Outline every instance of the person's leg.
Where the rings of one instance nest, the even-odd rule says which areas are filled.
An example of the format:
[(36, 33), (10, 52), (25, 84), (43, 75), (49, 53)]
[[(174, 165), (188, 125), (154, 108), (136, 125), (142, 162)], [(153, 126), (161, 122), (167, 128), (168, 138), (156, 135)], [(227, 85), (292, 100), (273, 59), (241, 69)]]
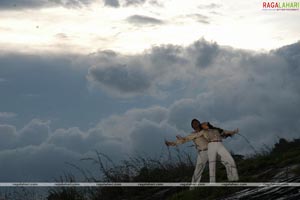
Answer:
[[(208, 160), (208, 158), (207, 151), (201, 151), (198, 153), (197, 160), (194, 172), (192, 179), (192, 183), (199, 183), (201, 179), (203, 171), (204, 171), (206, 164)], [(194, 187), (190, 187), (190, 190), (194, 189)]]
[(205, 167), (208, 160), (208, 158), (207, 151), (201, 151), (198, 153), (196, 165), (192, 179), (192, 182), (196, 182), (194, 183), (200, 182), (202, 175), (203, 172)]
[(218, 149), (218, 154), (220, 155), (222, 164), (224, 165), (226, 169), (227, 175), (229, 181), (237, 181), (239, 179), (236, 165), (234, 160), (231, 155), (228, 151), (221, 142)]
[(216, 164), (217, 148), (216, 143), (213, 142), (208, 144), (208, 152), (209, 166), (209, 170), (210, 182), (214, 183), (215, 181), (216, 183), (216, 170), (215, 172)]

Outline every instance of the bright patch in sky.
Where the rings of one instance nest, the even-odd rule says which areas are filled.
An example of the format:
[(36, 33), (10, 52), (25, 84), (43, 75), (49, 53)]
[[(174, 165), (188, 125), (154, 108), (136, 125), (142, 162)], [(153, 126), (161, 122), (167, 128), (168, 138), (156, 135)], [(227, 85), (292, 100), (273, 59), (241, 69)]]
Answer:
[(200, 38), (215, 41), (222, 45), (229, 45), (234, 47), (258, 50), (269, 50), (298, 40), (299, 27), (296, 19), (300, 17), (300, 12), (282, 11), (263, 11), (260, 1), (251, 1), (246, 2), (233, 0), (217, 1), (208, 4), (207, 1), (188, 1), (172, 0), (160, 2), (156, 4), (146, 3), (141, 5), (115, 8), (106, 6), (101, 2), (97, 2), (88, 6), (73, 9), (60, 7), (20, 10), (5, 10), (0, 12), (0, 44), (4, 49), (15, 50), (23, 52), (32, 51), (65, 51), (85, 54), (99, 50), (109, 49), (124, 53), (133, 53), (140, 52), (155, 45), (166, 44), (188, 45)]

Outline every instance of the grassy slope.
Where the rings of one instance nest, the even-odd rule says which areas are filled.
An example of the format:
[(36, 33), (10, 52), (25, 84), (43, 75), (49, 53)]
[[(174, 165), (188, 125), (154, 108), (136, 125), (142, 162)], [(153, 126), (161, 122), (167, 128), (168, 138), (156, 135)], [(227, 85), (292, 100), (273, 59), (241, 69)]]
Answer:
[[(116, 165), (106, 156), (98, 152), (96, 158), (89, 159), (100, 167), (99, 173), (103, 174), (104, 180), (98, 180), (94, 177), (90, 176), (81, 169), (86, 181), (129, 182), (190, 182), (194, 168), (194, 164), (188, 154), (178, 153), (172, 160), (161, 162), (161, 160), (142, 157), (136, 157), (130, 158), (119, 165)], [(157, 188), (153, 187), (145, 188), (113, 188), (105, 187), (103, 188), (58, 188), (50, 189), (46, 199), (51, 200), (109, 200), (128, 199), (132, 200), (139, 199), (147, 200), (164, 199), (177, 200), (200, 199), (217, 199), (231, 194), (244, 188), (233, 188), (228, 187), (224, 188), (197, 188), (191, 192), (186, 188)], [(300, 176), (300, 138), (289, 142), (281, 138), (278, 143), (275, 144), (273, 148), (267, 148), (259, 153), (248, 158), (243, 158), (240, 156), (235, 156), (241, 182), (269, 182), (273, 179), (279, 180), (289, 176), (296, 175)], [(217, 163), (217, 182), (227, 181), (225, 168), (219, 163)], [(203, 176), (202, 182), (208, 182), (208, 167), (206, 167)], [(77, 181), (72, 176), (65, 176), (63, 182)], [(14, 197), (6, 199), (17, 199)]]

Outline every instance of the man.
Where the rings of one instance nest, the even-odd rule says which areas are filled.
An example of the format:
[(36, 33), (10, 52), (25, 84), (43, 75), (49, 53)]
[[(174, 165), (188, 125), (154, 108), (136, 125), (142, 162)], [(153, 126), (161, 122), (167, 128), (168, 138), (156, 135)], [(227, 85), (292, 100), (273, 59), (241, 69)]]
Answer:
[(207, 153), (208, 153), (209, 166), (210, 182), (215, 182), (216, 180), (216, 161), (217, 155), (219, 155), (221, 159), (222, 164), (226, 167), (227, 177), (229, 181), (236, 181), (239, 179), (237, 170), (235, 162), (231, 155), (222, 143), (222, 138), (226, 137), (231, 136), (239, 132), (239, 128), (233, 131), (228, 131), (218, 128), (216, 128), (212, 126), (207, 122), (201, 124), (201, 128), (204, 129), (198, 134), (198, 138), (204, 136), (208, 141), (208, 149)]
[(202, 174), (208, 160), (208, 156), (207, 151), (208, 147), (208, 143), (207, 139), (203, 136), (199, 136), (199, 134), (202, 131), (201, 124), (197, 119), (193, 119), (191, 123), (191, 125), (194, 130), (194, 131), (185, 137), (177, 136), (177, 140), (174, 142), (167, 141), (165, 142), (167, 146), (174, 146), (185, 143), (189, 141), (193, 141), (197, 150), (198, 150), (198, 154), (197, 158), (196, 165), (192, 179), (192, 183), (196, 183), (200, 182)]

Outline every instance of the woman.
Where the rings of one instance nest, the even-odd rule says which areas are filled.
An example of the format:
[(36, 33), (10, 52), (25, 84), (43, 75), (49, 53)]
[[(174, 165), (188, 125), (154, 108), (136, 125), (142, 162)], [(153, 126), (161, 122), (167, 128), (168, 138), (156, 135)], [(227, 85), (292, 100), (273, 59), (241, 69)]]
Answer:
[(231, 155), (222, 143), (222, 138), (226, 137), (231, 136), (239, 132), (239, 130), (237, 129), (233, 131), (228, 131), (218, 128), (214, 127), (207, 122), (201, 124), (202, 129), (203, 129), (200, 135), (205, 137), (208, 141), (208, 154), (209, 166), (210, 182), (215, 182), (216, 180), (216, 161), (217, 155), (219, 155), (221, 159), (222, 164), (224, 165), (226, 169), (227, 175), (229, 181), (236, 181), (239, 179), (237, 170), (235, 162)]

